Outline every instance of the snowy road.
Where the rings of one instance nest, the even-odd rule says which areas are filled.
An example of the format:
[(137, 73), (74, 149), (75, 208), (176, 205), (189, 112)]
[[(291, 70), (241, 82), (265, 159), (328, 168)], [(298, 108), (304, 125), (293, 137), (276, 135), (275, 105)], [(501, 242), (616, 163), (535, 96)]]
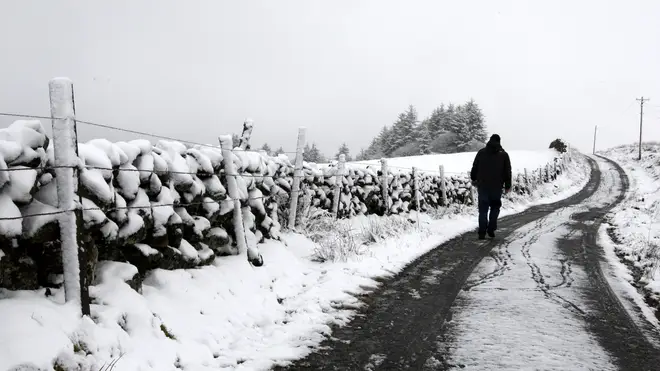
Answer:
[(659, 353), (646, 338), (609, 286), (600, 266), (604, 261), (602, 250), (597, 244), (598, 227), (606, 213), (623, 198), (628, 186), (627, 178), (621, 169), (608, 160), (591, 161), (592, 175), (586, 187), (578, 194), (559, 203), (532, 208), (526, 212), (502, 220), (498, 240), (480, 243), (471, 233), (455, 239), (415, 261), (401, 273), (365, 299), (368, 306), (349, 325), (336, 329), (320, 351), (293, 365), (288, 369), (369, 370), (404, 369), (427, 370), (463, 369), (474, 370), (655, 370), (660, 361)]

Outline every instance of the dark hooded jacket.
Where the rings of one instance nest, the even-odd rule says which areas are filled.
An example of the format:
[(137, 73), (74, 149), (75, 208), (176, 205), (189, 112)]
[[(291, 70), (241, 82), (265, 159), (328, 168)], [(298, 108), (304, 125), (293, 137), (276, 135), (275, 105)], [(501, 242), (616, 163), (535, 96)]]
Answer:
[(491, 139), (484, 148), (479, 151), (476, 156), (471, 171), (471, 178), (477, 187), (492, 190), (510, 189), (512, 184), (512, 175), (511, 164), (509, 156), (504, 150), (499, 142)]

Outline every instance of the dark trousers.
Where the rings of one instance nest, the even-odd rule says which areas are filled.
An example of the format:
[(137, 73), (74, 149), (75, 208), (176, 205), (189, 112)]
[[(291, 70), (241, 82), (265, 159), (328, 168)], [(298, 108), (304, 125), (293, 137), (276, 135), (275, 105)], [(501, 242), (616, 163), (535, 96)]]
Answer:
[(494, 232), (497, 228), (497, 221), (502, 204), (501, 200), (502, 194), (502, 189), (497, 189), (497, 190), (485, 188), (479, 188), (478, 193), (479, 228), (479, 234), (484, 235), (488, 232)]

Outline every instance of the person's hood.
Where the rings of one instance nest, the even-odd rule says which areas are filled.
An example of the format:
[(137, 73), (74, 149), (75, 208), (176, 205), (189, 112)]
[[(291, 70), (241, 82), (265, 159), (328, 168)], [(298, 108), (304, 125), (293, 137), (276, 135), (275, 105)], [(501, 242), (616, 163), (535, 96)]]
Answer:
[(502, 148), (501, 143), (490, 140), (486, 145), (486, 150), (491, 153), (496, 153), (503, 149)]

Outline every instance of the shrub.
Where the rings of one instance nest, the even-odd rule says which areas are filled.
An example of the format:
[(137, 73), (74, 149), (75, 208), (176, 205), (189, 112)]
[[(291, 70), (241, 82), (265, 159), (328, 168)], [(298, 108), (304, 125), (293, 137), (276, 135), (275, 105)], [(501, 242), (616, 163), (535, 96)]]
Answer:
[(567, 150), (567, 146), (563, 140), (558, 138), (551, 142), (549, 148), (557, 150), (560, 153), (565, 153)]

